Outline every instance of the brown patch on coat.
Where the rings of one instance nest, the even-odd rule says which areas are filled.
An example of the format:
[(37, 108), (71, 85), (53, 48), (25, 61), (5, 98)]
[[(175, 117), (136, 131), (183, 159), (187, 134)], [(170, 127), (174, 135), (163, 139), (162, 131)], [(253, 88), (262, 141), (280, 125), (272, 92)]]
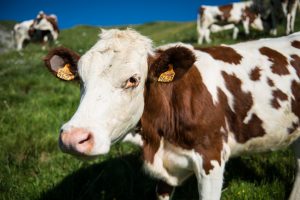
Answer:
[(226, 84), (226, 86), (230, 92), (231, 92), (234, 97), (234, 110), (236, 113), (236, 114), (240, 116), (242, 121), (246, 117), (247, 113), (251, 108), (253, 104), (253, 101), (252, 96), (250, 92), (245, 93), (247, 92), (242, 91), (242, 81), (234, 75), (227, 74), (226, 72), (222, 72), (222, 75)]
[(199, 50), (207, 53), (211, 55), (214, 59), (223, 61), (224, 62), (231, 64), (240, 64), (241, 61), (243, 57), (234, 50), (233, 48), (225, 46), (216, 46), (214, 47), (200, 48), (196, 48), (194, 49)]
[(271, 105), (276, 109), (277, 109), (281, 107), (279, 103), (279, 100), (284, 101), (288, 100), (288, 96), (280, 90), (278, 88), (277, 90), (273, 90), (272, 94), (273, 96), (273, 100), (272, 98)]
[(230, 13), (233, 7), (233, 6), (232, 4), (228, 4), (228, 5), (219, 6), (219, 10), (222, 12), (221, 19), (222, 20), (227, 20), (229, 19), (231, 15)]
[(277, 51), (272, 49), (268, 47), (263, 47), (259, 49), (259, 50), (261, 54), (267, 56), (269, 61), (273, 63), (273, 64), (271, 67), (273, 73), (280, 75), (288, 75), (289, 73), (288, 69), (287, 68), (288, 65), (287, 58), (283, 55)]
[(291, 42), (291, 45), (296, 48), (300, 49), (300, 41), (295, 40)]
[(267, 81), (268, 85), (271, 87), (273, 87), (275, 85), (272, 79), (268, 78)]
[(79, 58), (80, 60), (80, 55), (73, 51), (67, 48), (63, 47), (58, 47), (53, 49), (43, 58), (45, 66), (47, 67), (50, 72), (56, 76), (58, 72), (52, 69), (50, 61), (53, 56), (58, 56), (62, 59), (64, 63), (62, 66), (62, 68), (65, 64), (69, 63), (71, 66), (71, 72), (75, 74), (77, 74), (77, 65)]
[(286, 57), (277, 51), (268, 47), (263, 47), (259, 49), (259, 50), (261, 54), (266, 56), (270, 59), (267, 59), (273, 63), (273, 64), (271, 67), (273, 73), (280, 75), (288, 75), (289, 73), (288, 68), (287, 70), (288, 63)]
[(295, 55), (291, 55), (291, 58), (294, 59), (290, 61), (290, 63), (294, 68), (296, 71), (298, 77), (300, 78), (300, 58), (299, 56), (294, 54)]
[(248, 112), (251, 108), (253, 104), (253, 101), (251, 93), (242, 91), (242, 84), (241, 80), (234, 75), (230, 75), (225, 72), (221, 72), (225, 81), (227, 87), (234, 97), (234, 110), (233, 112), (229, 106), (227, 98), (223, 91), (219, 90), (219, 96), (220, 100), (225, 107), (226, 117), (228, 124), (230, 130), (234, 133), (236, 140), (240, 143), (244, 143), (251, 139), (251, 138), (258, 137), (265, 135), (265, 131), (262, 125), (262, 121), (256, 114), (252, 114), (251, 119), (245, 125), (244, 120), (246, 117)]
[[(220, 131), (221, 127), (225, 125), (224, 114), (221, 105), (214, 105), (212, 97), (203, 83), (200, 73), (195, 66), (189, 68), (185, 67), (180, 69), (182, 74), (180, 78), (169, 83), (160, 83), (150, 76), (155, 75), (157, 70), (157, 63), (154, 61), (149, 71), (149, 76), (146, 82), (145, 93), (144, 92), (145, 100), (144, 112), (141, 119), (142, 127), (142, 136), (144, 139), (144, 159), (149, 162), (153, 162), (154, 156), (158, 149), (162, 137), (166, 141), (176, 146), (189, 150), (193, 149), (203, 157), (203, 167), (207, 175), (213, 167), (210, 161), (215, 160), (221, 164), (221, 152), (223, 148), (223, 141), (226, 137)], [(163, 53), (160, 56), (171, 56)], [(180, 62), (186, 63), (187, 61), (180, 60)], [(164, 60), (169, 60), (166, 58), (158, 58)], [(179, 65), (173, 61), (174, 66)], [(214, 115), (211, 113), (219, 113)]]
[(60, 32), (59, 29), (57, 21), (54, 17), (48, 16), (46, 16), (47, 21), (49, 21), (53, 27), (54, 30), (59, 33)]
[(249, 7), (245, 7), (247, 8), (243, 9), (242, 14), (242, 19), (245, 20), (248, 18), (249, 19), (249, 23), (252, 24), (258, 16), (257, 13), (256, 13)]
[(261, 119), (255, 114), (253, 114), (249, 122), (243, 126), (243, 128), (241, 132), (242, 134), (239, 135), (238, 140), (239, 141), (245, 141), (245, 142), (252, 138), (257, 137), (261, 137), (265, 135), (265, 131), (263, 127), (262, 126), (263, 123)]
[(247, 124), (244, 123), (242, 118), (241, 115), (237, 114), (238, 113), (233, 112), (229, 106), (227, 98), (225, 94), (222, 90), (218, 89), (219, 94), (219, 98), (223, 105), (226, 113), (225, 115), (228, 123), (229, 129), (234, 133), (236, 141), (240, 143), (245, 143), (249, 140), (256, 137), (260, 137), (264, 135), (265, 135), (265, 131), (263, 127), (262, 126), (262, 120), (255, 114), (253, 114)]
[(259, 67), (255, 67), (255, 68), (251, 70), (250, 75), (250, 79), (254, 81), (256, 81), (260, 80), (261, 73), (260, 75), (260, 73), (261, 69)]
[(292, 101), (292, 111), (300, 120), (300, 83), (295, 81), (294, 79), (292, 82), (292, 83), (291, 87), (293, 96)]

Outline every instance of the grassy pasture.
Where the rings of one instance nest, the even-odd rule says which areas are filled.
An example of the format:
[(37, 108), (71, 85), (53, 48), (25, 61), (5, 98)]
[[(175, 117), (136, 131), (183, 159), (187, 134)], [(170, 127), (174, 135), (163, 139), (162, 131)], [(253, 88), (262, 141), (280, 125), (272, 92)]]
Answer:
[[(156, 181), (145, 174), (142, 168), (139, 149), (129, 144), (117, 144), (113, 146), (109, 154), (89, 162), (78, 160), (68, 155), (61, 153), (57, 145), (58, 132), (61, 124), (69, 119), (76, 110), (79, 100), (79, 85), (61, 82), (51, 76), (43, 66), (42, 59), (47, 53), (48, 47), (44, 51), (38, 44), (30, 44), (21, 52), (11, 51), (0, 56), (0, 199), (7, 200), (18, 199), (22, 200), (31, 199), (95, 199), (99, 200), (122, 199), (128, 200), (141, 199), (154, 199), (155, 185)], [(277, 200), (287, 199), (293, 183), (295, 169), (293, 155), (289, 148), (278, 152), (267, 153), (232, 159), (227, 166), (225, 176), (222, 196), (222, 200), (242, 200), (246, 199)], [(178, 41), (192, 43), (197, 42), (196, 26), (194, 22), (181, 23), (169, 22), (154, 22), (132, 27), (154, 40), (155, 45)], [(96, 42), (99, 32), (99, 28), (87, 26), (77, 26), (62, 31), (57, 44), (52, 46), (64, 45), (82, 54)], [(176, 190), (174, 199), (198, 199), (196, 181), (194, 176)], [(212, 35), (213, 45), (224, 43), (228, 44), (236, 42), (231, 39), (231, 31)], [(266, 33), (253, 32), (248, 39), (252, 39), (266, 36)], [(300, 17), (296, 22), (296, 30), (300, 31)], [(239, 42), (247, 38), (240, 32)], [(283, 27), (279, 27), (279, 33), (283, 35)]]

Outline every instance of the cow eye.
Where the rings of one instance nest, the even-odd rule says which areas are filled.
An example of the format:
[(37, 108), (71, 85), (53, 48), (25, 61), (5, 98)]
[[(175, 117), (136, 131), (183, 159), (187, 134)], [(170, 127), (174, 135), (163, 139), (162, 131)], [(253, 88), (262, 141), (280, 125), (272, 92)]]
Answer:
[(133, 88), (137, 87), (138, 86), (140, 81), (140, 77), (139, 77), (136, 75), (135, 75), (131, 77), (125, 82), (124, 87), (124, 89)]

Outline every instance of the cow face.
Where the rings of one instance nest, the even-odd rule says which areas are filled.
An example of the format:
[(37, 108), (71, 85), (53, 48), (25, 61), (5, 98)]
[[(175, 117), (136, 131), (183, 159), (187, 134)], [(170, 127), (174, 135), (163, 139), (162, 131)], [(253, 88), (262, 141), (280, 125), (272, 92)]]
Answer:
[(144, 105), (143, 92), (148, 69), (147, 64), (147, 58), (151, 51), (152, 45), (150, 40), (131, 30), (122, 31), (116, 30), (102, 31), (100, 40), (87, 52), (80, 59), (77, 54), (68, 49), (62, 48), (58, 48), (51, 51), (45, 59), (45, 64), (55, 76), (66, 81), (77, 80), (81, 81), (81, 97), (80, 104), (76, 112), (70, 120), (62, 126), (60, 136), (60, 146), (63, 151), (80, 156), (91, 156), (108, 153), (110, 145), (124, 136), (136, 125), (141, 117)]
[(53, 27), (51, 23), (45, 18), (40, 18), (36, 19), (36, 20), (33, 25), (32, 28), (40, 30), (53, 30)]
[(55, 15), (52, 15), (48, 16), (42, 12), (40, 12), (37, 17), (34, 21), (31, 27), (31, 29), (35, 30), (44, 31), (49, 31), (54, 39), (56, 40), (58, 37), (59, 29), (58, 31), (57, 19)]
[(256, 16), (251, 24), (250, 24), (252, 28), (257, 30), (262, 31), (264, 30), (264, 26), (263, 21), (260, 14), (256, 15)]

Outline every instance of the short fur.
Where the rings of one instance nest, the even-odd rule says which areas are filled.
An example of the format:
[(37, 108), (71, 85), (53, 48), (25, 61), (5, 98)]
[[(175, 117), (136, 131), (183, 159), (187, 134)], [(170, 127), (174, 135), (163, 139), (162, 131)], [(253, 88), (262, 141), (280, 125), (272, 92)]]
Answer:
[(52, 74), (57, 75), (57, 71), (53, 70), (53, 68), (50, 63), (51, 58), (55, 55), (60, 57), (60, 58), (64, 60), (64, 64), (60, 67), (64, 67), (65, 64), (70, 64), (71, 66), (71, 70), (76, 76), (78, 79), (77, 72), (77, 65), (79, 58), (80, 60), (80, 55), (73, 51), (67, 48), (63, 47), (58, 47), (53, 49), (52, 49), (43, 60), (44, 60), (45, 65)]

